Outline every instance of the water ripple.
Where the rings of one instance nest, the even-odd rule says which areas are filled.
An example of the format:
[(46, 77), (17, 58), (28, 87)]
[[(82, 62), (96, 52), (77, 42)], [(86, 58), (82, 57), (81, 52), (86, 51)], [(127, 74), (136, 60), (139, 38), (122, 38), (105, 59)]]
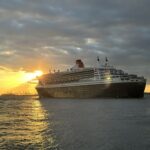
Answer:
[(150, 97), (147, 97), (141, 100), (137, 99), (86, 99), (82, 100), (76, 99), (44, 99), (40, 100), (36, 97), (19, 97), (13, 98), (7, 97), (4, 99), (0, 98), (0, 149), (13, 150), (150, 150)]
[(49, 149), (53, 150), (58, 149), (53, 132), (53, 128), (52, 124), (48, 123), (47, 114), (47, 113), (43, 108), (39, 100), (33, 97), (28, 98), (27, 96), (27, 98), (11, 99), (1, 99), (0, 102), (0, 138), (0, 149), (16, 149), (20, 150), (29, 149)]

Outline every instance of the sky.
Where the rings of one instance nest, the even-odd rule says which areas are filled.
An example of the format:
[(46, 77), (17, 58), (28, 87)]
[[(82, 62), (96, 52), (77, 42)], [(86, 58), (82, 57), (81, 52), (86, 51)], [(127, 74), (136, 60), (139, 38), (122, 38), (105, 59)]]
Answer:
[(17, 76), (19, 81), (21, 75), (30, 72), (37, 70), (42, 70), (45, 72), (49, 70), (49, 68), (54, 69), (63, 69), (70, 68), (74, 63), (76, 59), (80, 58), (85, 62), (85, 66), (92, 66), (96, 64), (96, 57), (99, 56), (102, 63), (105, 59), (105, 57), (108, 57), (110, 63), (116, 67), (124, 70), (129, 73), (136, 73), (148, 79), (147, 83), (150, 84), (150, 37), (150, 8), (149, 10), (150, 0), (0, 0), (0, 70), (1, 82), (7, 87), (8, 81)]

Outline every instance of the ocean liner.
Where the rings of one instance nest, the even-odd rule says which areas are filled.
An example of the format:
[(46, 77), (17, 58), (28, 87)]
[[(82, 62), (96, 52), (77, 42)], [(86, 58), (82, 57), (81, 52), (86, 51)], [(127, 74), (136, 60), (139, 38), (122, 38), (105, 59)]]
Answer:
[[(134, 74), (130, 74), (126, 73), (122, 70), (114, 68), (113, 66), (109, 65), (108, 59), (106, 58), (104, 65), (98, 65), (98, 67), (85, 67), (83, 62), (81, 61), (83, 60), (78, 59), (73, 67), (66, 71), (62, 71), (62, 72), (59, 71), (51, 73), (45, 74), (38, 78), (39, 82), (36, 88), (37, 91), (40, 97), (61, 98), (97, 98), (101, 97), (120, 98), (142, 98), (144, 95), (144, 91), (146, 83), (146, 79), (143, 77), (138, 76)], [(97, 62), (100, 64), (99, 58), (97, 58)]]

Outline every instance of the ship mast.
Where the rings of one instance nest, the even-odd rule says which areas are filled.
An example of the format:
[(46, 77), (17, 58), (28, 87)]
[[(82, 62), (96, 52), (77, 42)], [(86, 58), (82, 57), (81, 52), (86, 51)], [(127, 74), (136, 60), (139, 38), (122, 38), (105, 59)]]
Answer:
[(105, 57), (105, 66), (108, 67), (109, 62), (108, 64), (108, 59), (109, 58)]
[(97, 61), (98, 69), (100, 66), (100, 60), (98, 55), (97, 57)]
[(97, 78), (100, 79), (100, 68), (99, 70), (100, 66), (100, 60), (98, 55), (97, 58), (97, 66), (94, 70), (94, 74), (95, 78), (99, 77)]

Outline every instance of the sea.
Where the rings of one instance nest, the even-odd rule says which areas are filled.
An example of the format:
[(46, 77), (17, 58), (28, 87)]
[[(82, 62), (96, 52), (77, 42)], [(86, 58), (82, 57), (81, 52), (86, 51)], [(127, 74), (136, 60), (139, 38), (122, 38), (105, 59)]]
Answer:
[(150, 95), (145, 95), (144, 99), (39, 99), (38, 96), (0, 96), (0, 150), (150, 150)]

